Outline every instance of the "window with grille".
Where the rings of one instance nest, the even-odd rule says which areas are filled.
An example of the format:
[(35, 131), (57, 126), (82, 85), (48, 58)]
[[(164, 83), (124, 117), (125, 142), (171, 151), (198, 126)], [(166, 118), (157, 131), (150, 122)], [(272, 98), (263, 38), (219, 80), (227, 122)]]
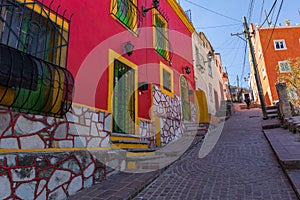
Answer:
[(0, 104), (16, 111), (60, 117), (68, 111), (72, 103), (72, 99), (74, 80), (71, 73), (62, 67), (66, 67), (69, 30), (70, 19), (68, 19), (47, 7), (38, 1), (30, 1), (8, 0), (10, 1), (3, 0), (0, 6), (1, 12), (0, 25), (1, 29), (0, 36), (0, 62), (1, 66), (0, 71)]
[[(26, 7), (30, 4), (20, 3), (16, 2), (16, 4), (11, 3), (11, 1), (7, 1), (7, 6), (2, 6), (2, 17), (0, 21), (0, 27), (2, 27), (1, 38), (1, 43), (22, 51), (31, 55), (62, 67), (65, 67), (67, 54), (68, 38), (69, 33), (68, 28), (69, 20), (63, 19), (52, 13), (37, 2), (32, 3), (31, 7)], [(59, 18), (62, 23), (57, 24)], [(34, 11), (39, 8), (39, 12)], [(56, 18), (56, 21), (50, 18)]]
[(275, 50), (283, 50), (287, 49), (285, 42), (285, 40), (274, 40), (274, 44)]
[(288, 61), (280, 61), (278, 62), (279, 70), (281, 73), (287, 72), (291, 72), (290, 62)]
[(171, 69), (162, 63), (160, 65), (160, 87), (163, 93), (168, 95), (172, 97), (174, 96), (173, 73), (172, 69)]
[(169, 46), (168, 34), (167, 29), (167, 21), (158, 11), (154, 11), (153, 24), (155, 31), (154, 30), (155, 34), (154, 37), (155, 47), (154, 47), (157, 53), (162, 56), (165, 60), (170, 61)]
[(213, 77), (212, 68), (211, 62), (209, 60), (208, 65), (208, 75), (211, 77)]
[(111, 15), (115, 17), (119, 22), (131, 31), (136, 34), (137, 34), (137, 29), (139, 28), (140, 18), (140, 14), (138, 9), (136, 0), (112, 0), (111, 3)]

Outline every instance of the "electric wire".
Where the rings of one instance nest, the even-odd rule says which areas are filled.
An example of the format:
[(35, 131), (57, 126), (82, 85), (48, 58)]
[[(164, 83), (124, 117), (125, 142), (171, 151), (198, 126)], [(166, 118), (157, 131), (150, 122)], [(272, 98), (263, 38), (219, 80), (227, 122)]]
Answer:
[(252, 15), (255, 2), (255, 0), (250, 0), (248, 11), (248, 18), (250, 22), (251, 20)]
[(232, 66), (235, 61), (237, 57), (238, 51), (239, 53), (239, 48), (241, 44), (241, 40), (237, 40), (239, 41), (238, 46), (236, 49), (234, 56), (234, 57), (231, 64), (228, 66)]
[(270, 23), (272, 23), (275, 12), (276, 8), (276, 6), (275, 4), (270, 20), (271, 18)]
[(184, 0), (187, 2), (195, 6), (203, 9), (210, 12), (223, 17), (234, 21), (241, 22), (241, 20), (238, 20), (234, 18), (230, 17), (218, 12), (212, 10), (202, 6), (194, 2), (188, 0)]
[(268, 19), (270, 15), (274, 9), (276, 5), (277, 1), (278, 0), (275, 0), (270, 10), (262, 24), (258, 27), (258, 30), (262, 28), (266, 21), (268, 21)]
[(260, 12), (259, 25), (261, 22), (263, 13), (265, 0), (262, 0), (261, 12)]
[(216, 26), (200, 27), (196, 27), (195, 29), (211, 29), (218, 28), (227, 27), (240, 25), (242, 23), (237, 23), (235, 24), (220, 25)]
[(269, 38), (269, 40), (267, 44), (267, 46), (263, 52), (264, 52), (265, 54), (268, 49), (272, 38), (274, 33), (277, 22), (279, 18), (280, 13), (283, 5), (284, 0), (282, 0), (277, 14), (274, 26), (272, 30), (271, 34)]

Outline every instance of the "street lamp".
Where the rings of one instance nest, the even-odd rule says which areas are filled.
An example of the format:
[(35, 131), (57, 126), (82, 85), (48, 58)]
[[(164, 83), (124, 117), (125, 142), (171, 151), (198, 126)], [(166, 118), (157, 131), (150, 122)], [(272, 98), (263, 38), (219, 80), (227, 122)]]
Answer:
[(153, 0), (152, 3), (153, 7), (149, 8), (144, 8), (146, 7), (142, 6), (142, 12), (144, 17), (145, 17), (147, 12), (155, 8), (156, 10), (159, 6), (159, 0)]

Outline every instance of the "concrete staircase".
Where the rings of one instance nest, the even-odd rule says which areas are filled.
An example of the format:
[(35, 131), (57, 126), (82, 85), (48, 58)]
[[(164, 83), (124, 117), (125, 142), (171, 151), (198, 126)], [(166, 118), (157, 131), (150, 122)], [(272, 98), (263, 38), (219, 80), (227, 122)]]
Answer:
[(267, 106), (266, 109), (267, 116), (269, 119), (278, 118), (278, 110), (277, 106)]
[(112, 133), (110, 139), (112, 148), (119, 148), (125, 151), (126, 151), (126, 170), (133, 170), (137, 169), (137, 162), (142, 161), (153, 158), (157, 158), (155, 151), (157, 149), (149, 148), (149, 141), (143, 141), (139, 136), (130, 134), (126, 134)]
[(114, 148), (119, 148), (126, 151), (126, 159), (125, 157), (126, 165), (126, 172), (143, 173), (163, 168), (169, 165), (179, 158), (179, 156), (184, 153), (191, 144), (196, 136), (203, 137), (207, 132), (209, 125), (207, 124), (201, 124), (197, 123), (185, 122), (184, 125), (185, 129), (183, 137), (180, 138), (163, 147), (159, 148), (149, 148), (149, 141), (144, 141), (138, 135), (124, 134), (112, 133), (110, 138), (111, 142), (111, 146)]
[(294, 117), (286, 118), (284, 120), (284, 124), (289, 131), (293, 133), (298, 133), (299, 135), (300, 131), (300, 116), (292, 116)]
[(205, 123), (189, 122), (185, 122), (184, 124), (185, 128), (185, 132), (190, 134), (194, 134), (198, 136), (205, 135), (207, 132), (209, 127), (209, 123)]

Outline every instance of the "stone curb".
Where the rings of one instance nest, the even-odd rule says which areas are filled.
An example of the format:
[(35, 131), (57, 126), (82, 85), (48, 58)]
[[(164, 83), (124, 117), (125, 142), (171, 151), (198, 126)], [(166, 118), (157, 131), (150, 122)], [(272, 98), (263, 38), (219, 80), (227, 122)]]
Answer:
[[(291, 184), (292, 187), (298, 198), (299, 200), (300, 198), (300, 184), (298, 184), (297, 186), (296, 181), (292, 173), (289, 173), (289, 170), (285, 167), (284, 162), (285, 161), (281, 160), (274, 146), (270, 140), (270, 139), (265, 132), (264, 128), (262, 131), (263, 131), (264, 135), (268, 142), (272, 150), (273, 151), (276, 158), (282, 170), (288, 179)], [(300, 175), (300, 171), (299, 169), (298, 172), (299, 174), (296, 175)], [(289, 131), (286, 132), (290, 133)]]

